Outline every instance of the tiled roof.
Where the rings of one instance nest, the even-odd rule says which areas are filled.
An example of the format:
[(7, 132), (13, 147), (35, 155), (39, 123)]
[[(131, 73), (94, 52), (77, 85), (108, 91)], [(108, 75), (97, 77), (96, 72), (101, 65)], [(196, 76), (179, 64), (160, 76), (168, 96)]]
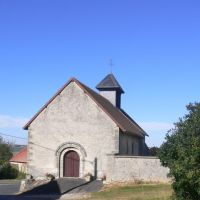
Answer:
[(13, 156), (10, 160), (10, 162), (14, 162), (25, 163), (27, 162), (27, 147), (24, 148)]
[(144, 135), (147, 135), (144, 130), (140, 127), (129, 117), (124, 114), (122, 110), (116, 107), (108, 100), (101, 95), (97, 93), (88, 87), (81, 83), (80, 83), (84, 89), (102, 108), (116, 123), (122, 130), (122, 131), (134, 134), (135, 135), (140, 137), (144, 137)]
[(72, 82), (74, 82), (78, 85), (95, 101), (102, 109), (116, 124), (120, 129), (124, 132), (130, 133), (138, 137), (143, 137), (146, 135), (147, 135), (144, 130), (127, 115), (121, 110), (113, 105), (112, 103), (102, 96), (76, 79), (74, 78), (72, 78), (44, 105), (39, 111), (24, 127), (24, 129), (27, 129), (34, 120), (60, 93)]

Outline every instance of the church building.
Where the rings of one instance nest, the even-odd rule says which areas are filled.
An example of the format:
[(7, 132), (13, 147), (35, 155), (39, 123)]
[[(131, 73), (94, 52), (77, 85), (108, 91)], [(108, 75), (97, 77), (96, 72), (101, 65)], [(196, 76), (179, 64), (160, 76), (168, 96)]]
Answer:
[(144, 156), (148, 154), (148, 149), (145, 143), (145, 138), (147, 134), (121, 107), (121, 96), (124, 92), (122, 88), (115, 78), (113, 74), (109, 74), (96, 86), (97, 92), (87, 86), (74, 78), (70, 79), (33, 117), (23, 128), (28, 131), (28, 143), (27, 170), (34, 178), (43, 177), (48, 173), (53, 174), (56, 178), (63, 177), (84, 177), (84, 175), (89, 173), (98, 178), (107, 175), (107, 167), (108, 155), (112, 154), (115, 155)]

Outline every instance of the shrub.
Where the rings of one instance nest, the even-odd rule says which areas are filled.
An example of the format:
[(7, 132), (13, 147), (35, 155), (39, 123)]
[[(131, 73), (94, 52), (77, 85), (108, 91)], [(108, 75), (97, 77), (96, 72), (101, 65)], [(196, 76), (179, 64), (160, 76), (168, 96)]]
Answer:
[(182, 118), (180, 118), (179, 122), (175, 123), (175, 128), (169, 131), (169, 132), (166, 136), (166, 142), (162, 144), (161, 149), (160, 147), (159, 157), (163, 166), (169, 167), (170, 171), (169, 175), (173, 180), (172, 186), (174, 190), (176, 199), (179, 200), (196, 200), (200, 199), (200, 103), (194, 103), (187, 106), (188, 113)]
[(17, 179), (22, 180), (20, 179), (25, 179), (26, 177), (26, 173), (18, 171)]
[(1, 136), (0, 137), (0, 166), (5, 165), (3, 164), (9, 161), (9, 160), (12, 156), (11, 148), (11, 144), (5, 142)]
[(18, 170), (14, 168), (11, 168), (13, 167), (9, 164), (11, 163), (6, 163), (1, 167), (0, 172), (0, 179), (13, 179), (17, 178), (18, 174)]
[(6, 163), (1, 167), (0, 172), (0, 179), (24, 179), (26, 176), (26, 174), (22, 172), (18, 171), (19, 170), (15, 168), (17, 167), (13, 167), (9, 164), (11, 163)]
[(55, 176), (54, 175), (50, 173), (46, 173), (45, 175), (47, 179), (51, 180), (52, 182), (55, 178)]

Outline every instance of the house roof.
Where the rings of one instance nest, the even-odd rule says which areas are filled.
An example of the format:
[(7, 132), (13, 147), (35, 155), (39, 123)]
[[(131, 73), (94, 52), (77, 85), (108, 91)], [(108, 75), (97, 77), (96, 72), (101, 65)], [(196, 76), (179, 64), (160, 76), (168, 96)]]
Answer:
[(56, 97), (58, 95), (72, 82), (74, 82), (78, 85), (96, 102), (98, 106), (102, 108), (102, 109), (116, 124), (122, 131), (128, 133), (133, 134), (138, 137), (143, 137), (146, 135), (147, 135), (145, 131), (127, 115), (123, 113), (123, 111), (116, 107), (108, 100), (99, 94), (76, 79), (74, 78), (72, 78), (44, 105), (39, 111), (39, 112), (35, 114), (35, 115), (23, 128), (27, 130), (30, 125), (34, 120)]
[(112, 89), (120, 91), (121, 93), (125, 93), (124, 92), (122, 88), (116, 79), (113, 74), (109, 74), (95, 87), (99, 90), (101, 90)]
[(12, 162), (27, 163), (27, 147), (24, 148), (14, 155), (9, 161)]

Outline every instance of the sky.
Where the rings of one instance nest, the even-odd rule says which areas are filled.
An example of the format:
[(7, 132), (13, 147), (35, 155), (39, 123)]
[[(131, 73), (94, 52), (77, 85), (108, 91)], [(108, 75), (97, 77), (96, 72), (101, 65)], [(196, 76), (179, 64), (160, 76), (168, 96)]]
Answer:
[(108, 62), (112, 59), (114, 64), (112, 71), (125, 92), (122, 97), (122, 108), (128, 112), (133, 118), (150, 136), (145, 140), (149, 146), (157, 146), (161, 145), (168, 130), (172, 128), (174, 123), (187, 112), (185, 106), (190, 102), (199, 101), (200, 69), (200, 0), (192, 0), (188, 1), (182, 0), (91, 0), (41, 0), (0, 0), (0, 111), (0, 133), (11, 135), (25, 139), (3, 136), (5, 140), (20, 144), (26, 144), (27, 132), (22, 129), (23, 125), (41, 108), (70, 77), (75, 77), (79, 80), (93, 89), (112, 70)]

